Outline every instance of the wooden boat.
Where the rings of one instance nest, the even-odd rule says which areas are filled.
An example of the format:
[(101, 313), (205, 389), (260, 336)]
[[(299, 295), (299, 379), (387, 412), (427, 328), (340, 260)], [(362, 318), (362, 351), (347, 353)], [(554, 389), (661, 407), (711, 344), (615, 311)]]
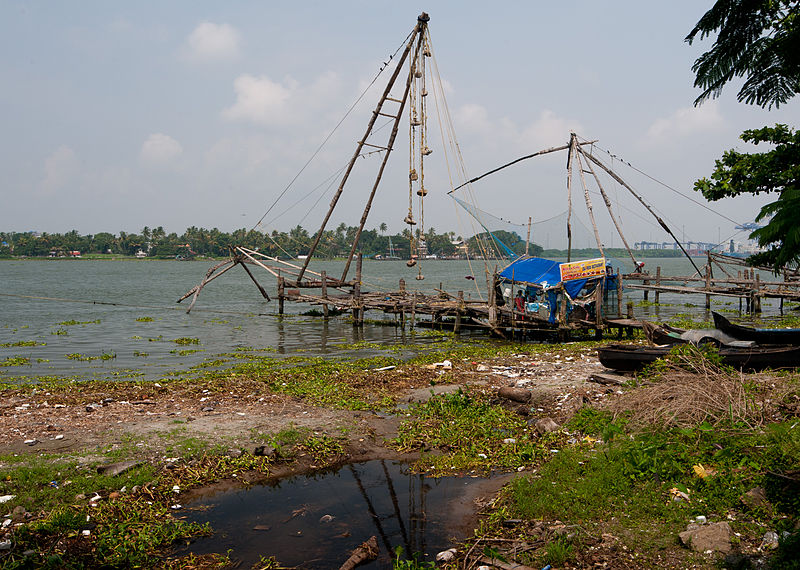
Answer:
[(684, 344), (689, 342), (681, 337), (681, 334), (685, 332), (683, 329), (674, 328), (664, 324), (660, 325), (647, 321), (642, 321), (642, 328), (646, 336), (650, 342), (656, 345), (667, 345)]
[[(760, 346), (745, 348), (729, 347), (723, 346), (718, 350), (724, 364), (741, 369), (756, 370), (800, 367), (800, 346), (778, 346), (766, 347)], [(602, 365), (611, 369), (627, 371), (637, 370), (667, 355), (672, 348), (668, 346), (660, 346), (648, 347), (632, 345), (612, 344), (598, 348), (598, 357)]]
[(800, 329), (796, 328), (778, 329), (762, 329), (745, 326), (732, 323), (725, 317), (712, 311), (715, 327), (725, 333), (740, 340), (754, 341), (760, 345), (774, 344), (791, 345), (800, 345)]
[(752, 341), (740, 340), (718, 329), (692, 329), (686, 330), (669, 326), (665, 324), (658, 325), (647, 321), (642, 321), (642, 328), (649, 341), (655, 345), (666, 345), (689, 344), (700, 345), (709, 344), (740, 348), (748, 348), (758, 344)]

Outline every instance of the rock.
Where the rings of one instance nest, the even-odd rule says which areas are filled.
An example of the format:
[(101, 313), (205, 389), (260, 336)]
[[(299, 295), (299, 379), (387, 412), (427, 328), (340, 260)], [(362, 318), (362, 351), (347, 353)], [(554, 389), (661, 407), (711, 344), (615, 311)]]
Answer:
[(210, 406), (206, 406), (206, 407), (201, 408), (201, 412), (213, 412), (215, 408)]
[(777, 549), (778, 545), (779, 538), (777, 533), (773, 531), (769, 531), (764, 534), (760, 548), (762, 550), (768, 550)]
[(257, 525), (253, 527), (253, 530), (260, 531), (267, 531), (271, 530), (271, 526), (265, 525)]
[(24, 444), (31, 446), (36, 445), (38, 442), (38, 440), (34, 439), (29, 439), (24, 441)]
[(451, 548), (444, 551), (437, 553), (435, 558), (436, 562), (440, 563), (444, 563), (451, 562), (455, 557), (457, 551), (455, 548)]
[(143, 464), (143, 461), (131, 460), (119, 462), (96, 467), (98, 474), (110, 476), (114, 476), (119, 475)]
[(739, 498), (748, 508), (753, 509), (761, 507), (765, 508), (771, 506), (767, 498), (765, 490), (759, 486), (748, 491)]
[(12, 545), (12, 544), (11, 540), (2, 540), (4, 541), (0, 541), (0, 551), (10, 550)]
[(731, 551), (731, 540), (732, 531), (728, 523), (723, 521), (681, 532), (679, 536), (681, 543), (697, 552), (705, 552), (709, 550), (718, 552), (727, 553)]
[(517, 388), (508, 386), (504, 386), (498, 389), (498, 394), (500, 397), (521, 403), (526, 403), (530, 400), (532, 395), (530, 390), (523, 388)]
[(278, 453), (274, 447), (267, 445), (261, 445), (263, 446), (258, 446), (254, 448), (253, 453), (254, 456), (262, 456), (270, 458), (277, 457)]
[(26, 509), (23, 506), (19, 505), (13, 509), (11, 514), (11, 518), (13, 522), (19, 522), (23, 521), (26, 517), (27, 513)]
[(547, 417), (548, 418), (540, 418), (534, 422), (534, 426), (537, 432), (541, 435), (552, 432), (556, 431), (560, 428), (559, 424), (551, 418)]
[(333, 521), (335, 517), (329, 514), (327, 514), (322, 516), (319, 520), (319, 522), (323, 524), (332, 522)]
[(228, 450), (228, 456), (232, 458), (237, 458), (242, 456), (244, 452), (240, 449), (236, 449), (232, 448)]

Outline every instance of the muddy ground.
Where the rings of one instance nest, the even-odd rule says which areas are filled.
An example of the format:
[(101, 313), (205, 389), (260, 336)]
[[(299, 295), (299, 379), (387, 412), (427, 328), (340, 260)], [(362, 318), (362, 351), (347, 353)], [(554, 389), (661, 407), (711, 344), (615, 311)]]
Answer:
[[(348, 460), (358, 461), (394, 455), (384, 442), (395, 436), (400, 418), (366, 411), (355, 411), (309, 406), (298, 398), (271, 393), (258, 383), (232, 375), (225, 382), (206, 385), (199, 383), (129, 383), (94, 385), (90, 383), (68, 390), (5, 390), (0, 401), (0, 453), (102, 453), (124, 446), (135, 446), (141, 459), (156, 460), (164, 457), (177, 438), (196, 438), (214, 446), (248, 451), (264, 442), (258, 434), (272, 434), (291, 426), (347, 439)], [(361, 389), (368, 393), (374, 386), (388, 391), (402, 403), (429, 399), (430, 394), (454, 391), (460, 387), (473, 386), (496, 391), (500, 386), (515, 385), (530, 389), (533, 395), (529, 405), (520, 407), (520, 412), (550, 417), (560, 424), (587, 401), (605, 398), (616, 393), (613, 388), (588, 381), (592, 373), (605, 371), (591, 348), (566, 355), (555, 349), (553, 353), (534, 357), (521, 355), (475, 361), (454, 361), (451, 367), (399, 366), (393, 370), (369, 371)]]

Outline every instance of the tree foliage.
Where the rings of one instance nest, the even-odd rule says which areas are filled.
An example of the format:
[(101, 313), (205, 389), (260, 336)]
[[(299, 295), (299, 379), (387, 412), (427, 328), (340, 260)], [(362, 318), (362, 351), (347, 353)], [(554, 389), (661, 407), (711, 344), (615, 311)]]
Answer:
[(759, 222), (769, 220), (766, 225), (750, 234), (766, 251), (751, 257), (750, 262), (754, 264), (774, 266), (776, 271), (784, 267), (797, 265), (800, 261), (800, 193), (800, 132), (796, 132), (784, 125), (744, 131), (740, 139), (753, 144), (767, 143), (775, 145), (773, 149), (766, 152), (749, 154), (731, 150), (724, 153), (721, 160), (717, 160), (711, 178), (704, 178), (695, 182), (695, 188), (711, 201), (743, 194), (778, 193), (778, 199), (763, 207), (756, 218)]
[(738, 101), (769, 108), (778, 107), (800, 92), (800, 2), (796, 0), (717, 0), (711, 9), (707, 11), (685, 39), (690, 44), (697, 38), (702, 39), (717, 33), (713, 46), (696, 60), (692, 68), (696, 75), (694, 85), (704, 90), (695, 101), (696, 105), (708, 99), (717, 97), (728, 82), (737, 77), (744, 77), (745, 81), (738, 94)]

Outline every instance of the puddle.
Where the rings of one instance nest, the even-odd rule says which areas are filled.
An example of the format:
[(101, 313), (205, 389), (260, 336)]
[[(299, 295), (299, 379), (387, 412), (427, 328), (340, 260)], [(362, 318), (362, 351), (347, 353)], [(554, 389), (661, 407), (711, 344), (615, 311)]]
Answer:
[(345, 466), (336, 471), (287, 478), (273, 484), (226, 492), (192, 503), (183, 513), (188, 521), (210, 522), (215, 531), (214, 536), (199, 539), (176, 554), (230, 553), (230, 558), (247, 569), (263, 556), (274, 556), (282, 565), (318, 569), (339, 568), (354, 549), (374, 535), (378, 541), (380, 553), (379, 559), (362, 567), (369, 568), (392, 568), (391, 552), (400, 545), (406, 554), (419, 552), (421, 561), (434, 560), (436, 553), (451, 546), (451, 541), (465, 538), (473, 532), (468, 520), (476, 510), (474, 498), (495, 492), (508, 476), (490, 479), (463, 477), (432, 478), (411, 473), (407, 463), (379, 460)]

